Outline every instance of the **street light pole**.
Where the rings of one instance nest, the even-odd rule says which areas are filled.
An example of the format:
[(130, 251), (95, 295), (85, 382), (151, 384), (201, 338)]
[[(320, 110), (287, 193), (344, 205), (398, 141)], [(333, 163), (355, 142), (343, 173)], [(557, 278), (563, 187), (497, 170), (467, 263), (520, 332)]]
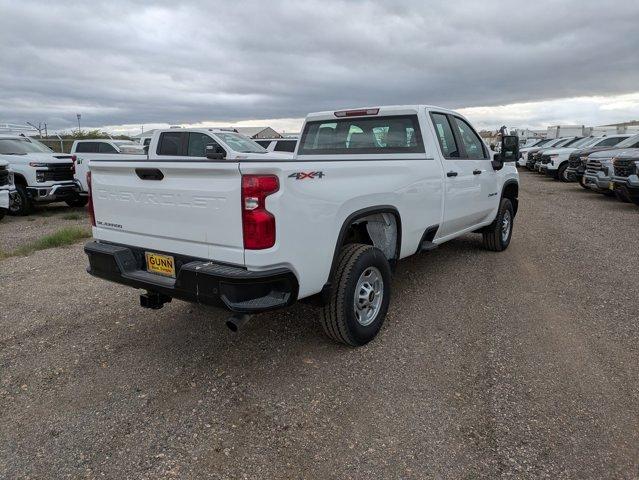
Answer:
[(78, 113), (76, 116), (77, 116), (78, 126), (78, 134), (80, 134), (81, 130), (81, 126), (80, 122), (81, 118), (81, 114)]

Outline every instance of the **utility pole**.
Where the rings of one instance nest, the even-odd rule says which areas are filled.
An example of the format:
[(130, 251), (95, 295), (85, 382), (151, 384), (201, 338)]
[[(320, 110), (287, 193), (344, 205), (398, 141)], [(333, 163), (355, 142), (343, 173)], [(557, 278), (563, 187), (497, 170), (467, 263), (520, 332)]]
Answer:
[(79, 114), (76, 114), (78, 123), (78, 135), (80, 135), (81, 131), (81, 124), (80, 122), (81, 118), (81, 114), (77, 113)]

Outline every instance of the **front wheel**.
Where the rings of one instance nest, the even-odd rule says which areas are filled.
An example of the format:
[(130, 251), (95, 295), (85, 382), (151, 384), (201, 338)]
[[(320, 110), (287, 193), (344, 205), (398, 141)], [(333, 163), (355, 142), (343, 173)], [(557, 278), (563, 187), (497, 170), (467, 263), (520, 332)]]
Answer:
[(589, 188), (586, 184), (585, 182), (585, 178), (586, 177), (582, 176), (580, 177), (579, 178), (579, 183), (581, 187), (587, 190), (589, 190)]
[(83, 207), (87, 205), (88, 201), (88, 197), (75, 197), (75, 198), (67, 200), (64, 202), (70, 207)]
[(482, 233), (484, 247), (488, 250), (498, 252), (505, 250), (509, 246), (511, 239), (514, 220), (514, 211), (511, 200), (507, 198), (502, 198), (496, 218)]
[(557, 172), (557, 176), (556, 178), (562, 182), (568, 182), (570, 181), (567, 173), (568, 163), (560, 165), (560, 166)]
[(16, 192), (12, 196), (10, 200), (9, 213), (10, 215), (19, 216), (25, 216), (31, 213), (33, 206), (31, 201), (28, 195), (25, 187), (21, 185), (16, 185)]
[(5, 215), (7, 210), (3, 208), (0, 208), (0, 220), (2, 220), (3, 219)]
[(321, 322), (326, 334), (335, 341), (352, 346), (362, 346), (374, 339), (382, 327), (388, 308), (391, 290), (391, 271), (389, 263), (381, 250), (370, 245), (358, 244), (348, 244), (341, 250), (329, 300), (321, 311)]
[(631, 201), (627, 194), (621, 189), (617, 188), (614, 191), (615, 195), (619, 201), (623, 202), (624, 203), (630, 203)]

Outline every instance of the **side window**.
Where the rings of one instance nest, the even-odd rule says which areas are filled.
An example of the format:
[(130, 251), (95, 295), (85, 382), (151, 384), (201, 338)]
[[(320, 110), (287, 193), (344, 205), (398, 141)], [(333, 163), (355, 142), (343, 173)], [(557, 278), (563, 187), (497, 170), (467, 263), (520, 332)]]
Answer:
[(80, 142), (79, 144), (78, 142), (76, 149), (76, 153), (97, 153), (98, 151), (98, 144), (95, 142)]
[(176, 156), (184, 155), (183, 146), (183, 140), (188, 133), (180, 132), (165, 132), (160, 135), (159, 143), (158, 141), (157, 155)]
[(454, 116), (454, 120), (464, 146), (468, 159), (487, 159), (488, 157), (481, 139), (467, 122), (460, 118)]
[(271, 142), (271, 140), (255, 140), (255, 142), (264, 148), (268, 148)]
[(105, 142), (101, 142), (97, 145), (99, 146), (98, 152), (101, 153), (117, 153), (117, 150), (110, 144)]
[(278, 140), (275, 146), (274, 151), (287, 152), (293, 152), (295, 151), (296, 141), (284, 140), (280, 140), (279, 142)]
[(443, 114), (433, 113), (432, 118), (435, 129), (442, 153), (445, 158), (459, 158), (460, 154), (454, 135), (447, 116)]
[(622, 137), (610, 137), (608, 138), (603, 140), (596, 145), (600, 146), (613, 146), (625, 139)]
[(206, 157), (206, 153), (205, 149), (207, 145), (218, 145), (216, 141), (208, 135), (200, 133), (195, 132), (191, 132), (189, 135), (187, 156), (192, 157)]
[(151, 138), (145, 138), (143, 142), (143, 146), (149, 146), (151, 141)]

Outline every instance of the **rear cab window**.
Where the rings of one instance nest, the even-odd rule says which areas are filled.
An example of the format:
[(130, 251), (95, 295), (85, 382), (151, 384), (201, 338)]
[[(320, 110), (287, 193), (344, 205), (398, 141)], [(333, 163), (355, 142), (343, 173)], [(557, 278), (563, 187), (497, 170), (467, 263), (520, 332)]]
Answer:
[(417, 115), (393, 115), (391, 116), (375, 116), (344, 118), (339, 118), (328, 120), (310, 121), (306, 123), (300, 142), (298, 150), (298, 155), (357, 154), (425, 153), (424, 145), (419, 126)]
[(274, 151), (279, 152), (294, 152), (296, 147), (297, 141), (293, 140), (278, 140), (274, 148)]

